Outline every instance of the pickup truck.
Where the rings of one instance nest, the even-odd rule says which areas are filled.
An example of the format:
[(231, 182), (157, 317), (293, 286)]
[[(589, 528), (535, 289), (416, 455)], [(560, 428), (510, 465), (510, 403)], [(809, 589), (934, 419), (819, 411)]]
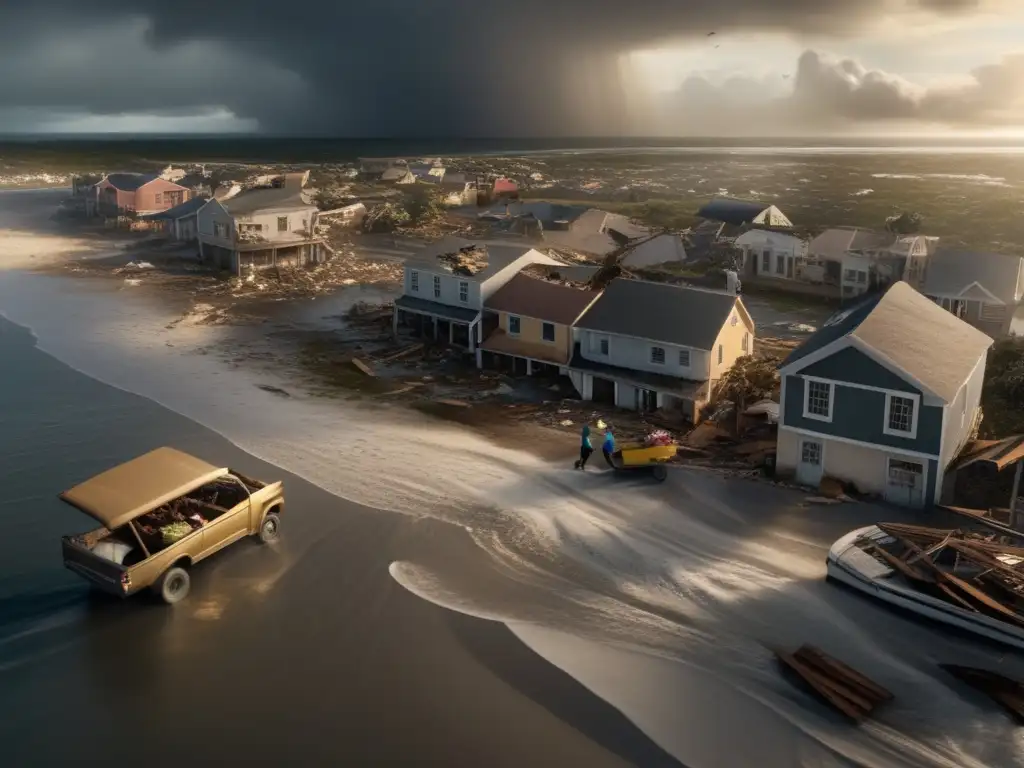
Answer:
[(83, 534), (63, 536), (63, 556), (65, 566), (102, 590), (124, 598), (148, 588), (154, 591), (165, 603), (174, 604), (187, 597), (191, 584), (189, 570), (194, 564), (248, 536), (257, 536), (266, 545), (278, 541), (284, 501), (282, 482), (263, 483), (226, 468), (217, 467), (173, 448), (162, 447), (108, 470), (60, 494), (61, 499), (96, 520), (102, 527)]

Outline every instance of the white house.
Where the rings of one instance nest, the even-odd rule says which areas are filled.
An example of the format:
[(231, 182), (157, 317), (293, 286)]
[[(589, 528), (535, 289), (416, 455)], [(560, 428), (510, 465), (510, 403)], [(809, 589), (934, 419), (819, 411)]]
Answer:
[(742, 252), (742, 270), (746, 275), (792, 280), (802, 280), (810, 282), (821, 282), (820, 276), (812, 269), (808, 274), (806, 261), (808, 252), (808, 243), (801, 238), (787, 233), (762, 229), (750, 229), (737, 237), (734, 242), (735, 247)]
[(679, 411), (696, 423), (701, 408), (710, 398), (716, 384), (739, 357), (753, 353), (755, 326), (740, 297), (722, 292), (621, 278), (611, 281), (602, 295), (575, 323), (576, 347), (570, 365), (570, 377), (582, 398), (642, 411), (662, 409)]
[(852, 484), (862, 493), (874, 493), (893, 503), (913, 507), (928, 507), (939, 498), (945, 472), (969, 438), (979, 414), (987, 351), (993, 342), (989, 337), (953, 316), (901, 281), (837, 314), (786, 359), (780, 369), (782, 383), (776, 467), (779, 474), (792, 474), (803, 485), (817, 486), (825, 475)]
[(824, 283), (838, 287), (842, 298), (856, 297), (876, 287), (888, 285), (900, 280), (905, 280), (916, 286), (924, 273), (927, 259), (938, 238), (915, 235), (903, 236), (852, 227), (839, 227), (826, 230), (813, 239), (808, 245), (808, 263), (822, 267)]
[(395, 301), (394, 328), (409, 327), (429, 338), (443, 340), (475, 354), (483, 339), (495, 328), (483, 329), (483, 305), (486, 300), (528, 264), (544, 264), (561, 267), (562, 263), (528, 246), (467, 240), (455, 237), (447, 237), (426, 247), (407, 260), (404, 270), (403, 294)]
[(280, 187), (249, 190), (223, 200), (212, 200), (200, 209), (197, 220), (200, 255), (203, 260), (239, 274), (248, 269), (275, 266), (297, 266), (318, 263), (326, 259), (327, 251), (315, 233), (318, 211), (299, 190)]
[(927, 297), (966, 322), (997, 339), (1015, 332), (1020, 320), (1019, 311), (1024, 295), (1024, 259), (1018, 256), (947, 249), (940, 249), (929, 259), (920, 289)]

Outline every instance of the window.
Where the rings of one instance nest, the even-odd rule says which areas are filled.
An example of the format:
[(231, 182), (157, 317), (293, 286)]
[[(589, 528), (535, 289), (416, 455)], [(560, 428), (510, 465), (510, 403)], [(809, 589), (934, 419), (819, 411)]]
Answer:
[(822, 443), (813, 441), (803, 441), (801, 448), (801, 463), (820, 467), (821, 463)]
[(513, 315), (508, 315), (508, 331), (510, 335), (519, 335), (521, 331), (521, 318)]
[(440, 276), (435, 275), (433, 278), (433, 294), (435, 298), (441, 298), (441, 280)]
[(719, 343), (718, 350), (718, 363), (719, 365), (723, 363), (724, 353), (723, 345)]
[(917, 396), (908, 396), (889, 394), (887, 398), (886, 419), (884, 433), (890, 435), (912, 438), (916, 436)]
[(679, 367), (690, 367), (690, 350), (679, 350)]
[(776, 260), (776, 274), (783, 275), (785, 274), (786, 260), (784, 255), (777, 255)]
[(804, 417), (824, 421), (831, 421), (834, 390), (834, 384), (830, 382), (812, 379), (805, 379)]
[(159, 205), (163, 203), (163, 194), (159, 192), (156, 192), (154, 196), (154, 200), (155, 204)]
[(761, 272), (765, 274), (769, 274), (771, 266), (771, 252), (767, 250), (762, 253), (762, 267)]
[(856, 282), (859, 284), (866, 284), (867, 280), (867, 272), (863, 271), (857, 271), (856, 276)]
[(546, 342), (555, 342), (556, 338), (556, 333), (555, 326), (553, 323), (545, 322), (542, 325), (542, 339)]
[(288, 216), (277, 217), (277, 230), (280, 232), (288, 232)]
[(413, 292), (419, 292), (419, 272), (414, 270), (410, 272), (410, 290)]
[(460, 281), (459, 286), (459, 298), (460, 302), (464, 303), (468, 303), (469, 299), (469, 283), (466, 281)]
[(665, 364), (666, 354), (664, 348), (655, 346), (650, 348), (650, 361), (652, 364), (663, 365)]
[(857, 271), (852, 269), (845, 269), (844, 272), (844, 280), (848, 282), (856, 282), (856, 277)]
[(745, 332), (743, 336), (742, 341), (741, 348), (744, 353), (749, 352), (749, 333)]
[(599, 340), (599, 351), (602, 356), (608, 356), (610, 353), (610, 344), (609, 339), (606, 337)]
[(609, 354), (609, 339), (607, 336), (603, 336), (593, 333), (589, 333), (589, 348), (591, 353), (598, 355), (607, 357)]
[(228, 235), (227, 232), (227, 227), (226, 223), (222, 222), (214, 222), (214, 236), (217, 237), (226, 239)]

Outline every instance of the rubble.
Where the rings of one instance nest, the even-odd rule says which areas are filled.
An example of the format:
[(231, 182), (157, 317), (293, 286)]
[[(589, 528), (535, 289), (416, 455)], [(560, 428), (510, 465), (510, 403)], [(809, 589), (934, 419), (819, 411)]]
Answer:
[(779, 650), (774, 650), (775, 655), (786, 667), (794, 672), (826, 701), (857, 724), (881, 705), (894, 699), (892, 693), (839, 660), (829, 656), (814, 646), (805, 644), (792, 654)]

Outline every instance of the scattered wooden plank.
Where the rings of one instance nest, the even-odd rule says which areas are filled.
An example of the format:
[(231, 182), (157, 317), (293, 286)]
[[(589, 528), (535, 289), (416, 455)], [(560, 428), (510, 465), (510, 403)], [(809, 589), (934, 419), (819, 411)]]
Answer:
[(423, 343), (417, 343), (404, 348), (394, 353), (377, 359), (378, 364), (387, 364), (412, 354), (423, 350), (425, 346)]
[(1018, 625), (1024, 625), (1024, 618), (971, 584), (953, 575), (943, 571), (937, 571), (940, 575), (940, 579), (945, 580), (985, 607)]
[(988, 670), (951, 664), (940, 664), (939, 666), (962, 682), (987, 695), (1006, 709), (1018, 723), (1024, 724), (1024, 683)]
[(369, 377), (376, 377), (375, 373), (368, 365), (358, 358), (352, 358), (351, 363), (352, 361), (353, 366)]
[(846, 678), (848, 682), (852, 683), (863, 689), (870, 696), (880, 702), (889, 701), (894, 698), (894, 694), (844, 663), (827, 655), (815, 646), (807, 644), (798, 649), (797, 655), (808, 661), (814, 660), (815, 664), (827, 667)]
[(450, 406), (467, 408), (471, 407), (470, 404), (463, 401), (451, 399), (440, 399), (435, 401), (436, 403)]
[(774, 650), (776, 657), (795, 672), (828, 702), (849, 718), (856, 722), (860, 722), (866, 714), (864, 710), (842, 695), (838, 695), (832, 688), (825, 684), (823, 675), (817, 673), (790, 654), (779, 650)]

